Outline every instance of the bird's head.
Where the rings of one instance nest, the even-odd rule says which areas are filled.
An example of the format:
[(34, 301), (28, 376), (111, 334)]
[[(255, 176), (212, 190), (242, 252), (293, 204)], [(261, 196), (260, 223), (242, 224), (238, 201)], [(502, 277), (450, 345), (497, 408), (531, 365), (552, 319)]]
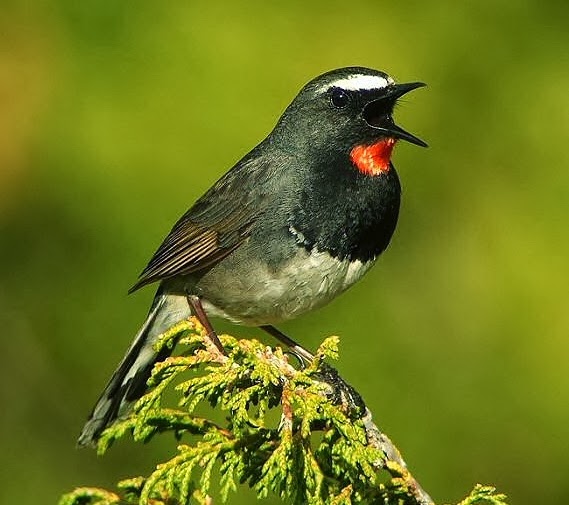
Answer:
[(404, 140), (422, 147), (428, 146), (425, 142), (395, 124), (392, 115), (398, 99), (408, 92), (426, 85), (420, 82), (398, 84), (386, 73), (362, 67), (347, 67), (328, 72), (317, 77), (305, 85), (284, 113), (274, 132), (284, 131), (287, 135), (279, 137), (297, 145), (302, 145), (317, 149), (321, 152), (334, 152), (349, 156), (356, 167), (363, 173), (370, 175), (377, 175), (389, 170), (391, 153), (397, 140)]

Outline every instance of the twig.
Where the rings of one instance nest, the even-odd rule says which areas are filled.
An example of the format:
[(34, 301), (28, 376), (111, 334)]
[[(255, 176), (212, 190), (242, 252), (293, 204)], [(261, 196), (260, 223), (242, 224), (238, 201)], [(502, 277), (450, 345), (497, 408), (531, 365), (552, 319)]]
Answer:
[(406, 464), (396, 446), (386, 434), (381, 431), (373, 421), (371, 412), (365, 404), (360, 394), (350, 385), (343, 380), (336, 370), (324, 362), (320, 362), (317, 373), (320, 380), (330, 386), (332, 390), (326, 396), (335, 402), (342, 405), (344, 409), (354, 417), (360, 419), (363, 423), (369, 445), (380, 450), (385, 458), (377, 462), (377, 466), (385, 469), (395, 478), (401, 478), (416, 500), (418, 505), (435, 505), (430, 496), (424, 490), (408, 469)]
[(385, 458), (383, 465), (393, 476), (402, 478), (417, 501), (418, 505), (434, 505), (433, 501), (425, 490), (421, 486), (408, 469), (406, 464), (397, 448), (388, 436), (379, 429), (377, 425), (373, 422), (370, 410), (366, 407), (364, 416), (361, 419), (363, 422), (367, 437), (368, 443), (372, 446), (378, 448), (384, 454)]

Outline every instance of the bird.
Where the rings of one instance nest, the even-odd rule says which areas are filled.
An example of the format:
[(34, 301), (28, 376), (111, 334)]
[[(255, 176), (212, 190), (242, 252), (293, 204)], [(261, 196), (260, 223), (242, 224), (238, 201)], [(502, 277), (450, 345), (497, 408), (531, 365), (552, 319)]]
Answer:
[(304, 86), (284, 111), (271, 132), (206, 191), (175, 224), (128, 293), (157, 282), (158, 288), (146, 319), (94, 407), (78, 439), (78, 446), (94, 446), (105, 428), (126, 414), (136, 400), (144, 394), (153, 365), (166, 358), (171, 350), (155, 351), (153, 345), (161, 334), (178, 322), (193, 315), (201, 322), (216, 345), (224, 352), (208, 318), (219, 317), (237, 324), (261, 328), (279, 339), (299, 355), (309, 360), (312, 355), (274, 326), (325, 305), (360, 279), (373, 265), (389, 244), (397, 224), (401, 197), (400, 181), (391, 160), (392, 151), (399, 139), (427, 148), (424, 141), (396, 125), (393, 119), (394, 108), (402, 95), (426, 85), (421, 82), (398, 83), (385, 72), (363, 67), (345, 67), (329, 71), (313, 79)]

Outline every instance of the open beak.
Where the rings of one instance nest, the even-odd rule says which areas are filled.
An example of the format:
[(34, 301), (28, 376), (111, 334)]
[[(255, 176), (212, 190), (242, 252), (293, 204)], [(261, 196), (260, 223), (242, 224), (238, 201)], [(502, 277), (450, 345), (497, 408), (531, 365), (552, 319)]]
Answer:
[(416, 145), (423, 147), (428, 147), (427, 143), (396, 125), (393, 120), (391, 113), (396, 100), (405, 94), (415, 89), (426, 86), (426, 84), (419, 82), (394, 84), (387, 93), (381, 97), (366, 104), (363, 111), (363, 116), (367, 123), (374, 128), (381, 130), (388, 136), (404, 140)]

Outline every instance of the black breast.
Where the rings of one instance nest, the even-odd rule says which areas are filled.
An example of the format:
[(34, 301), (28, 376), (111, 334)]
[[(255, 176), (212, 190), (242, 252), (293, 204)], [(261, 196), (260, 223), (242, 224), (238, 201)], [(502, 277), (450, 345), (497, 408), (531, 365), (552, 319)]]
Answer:
[(304, 181), (308, 180), (297, 193), (296, 209), (291, 215), (289, 225), (298, 242), (310, 250), (314, 248), (324, 251), (341, 260), (345, 259), (366, 261), (375, 258), (386, 249), (395, 230), (399, 213), (401, 189), (398, 177), (392, 164), (388, 173), (377, 176), (362, 175), (351, 165), (339, 167), (332, 163), (325, 169), (306, 171)]

